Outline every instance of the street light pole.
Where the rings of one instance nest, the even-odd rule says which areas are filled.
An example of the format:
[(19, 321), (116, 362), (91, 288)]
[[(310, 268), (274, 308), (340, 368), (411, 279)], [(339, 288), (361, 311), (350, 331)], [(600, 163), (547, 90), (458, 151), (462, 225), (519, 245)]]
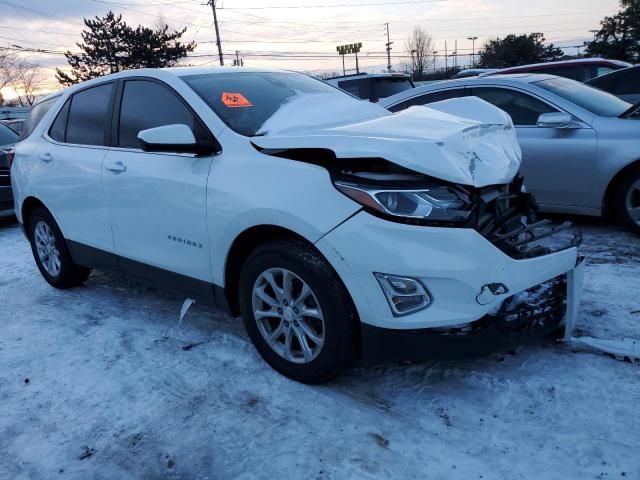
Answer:
[(479, 39), (478, 38), (477, 36), (473, 36), (471, 37), (467, 37), (467, 39), (472, 41), (472, 59), (473, 57), (472, 63), (472, 67), (475, 67), (475, 40)]

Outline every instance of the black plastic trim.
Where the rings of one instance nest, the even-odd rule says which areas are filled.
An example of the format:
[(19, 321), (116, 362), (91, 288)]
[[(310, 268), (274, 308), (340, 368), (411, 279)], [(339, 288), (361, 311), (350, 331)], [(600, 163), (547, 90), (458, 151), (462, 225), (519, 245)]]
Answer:
[(224, 288), (215, 284), (204, 281), (156, 267), (73, 241), (67, 240), (68, 245), (75, 263), (86, 267), (109, 272), (121, 274), (130, 279), (177, 294), (191, 297), (202, 303), (218, 307), (226, 313), (231, 312), (226, 300)]

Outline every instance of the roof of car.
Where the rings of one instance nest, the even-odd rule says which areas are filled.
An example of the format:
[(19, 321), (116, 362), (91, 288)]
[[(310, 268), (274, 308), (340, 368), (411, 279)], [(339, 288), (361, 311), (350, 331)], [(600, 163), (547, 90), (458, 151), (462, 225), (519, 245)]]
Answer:
[(620, 66), (621, 67), (630, 66), (631, 64), (617, 60), (608, 59), (597, 57), (590, 58), (586, 58), (563, 60), (552, 62), (546, 62), (523, 65), (498, 69), (497, 72), (516, 71), (521, 69), (538, 68), (552, 66), (559, 66), (577, 64), (604, 64)]
[(560, 78), (556, 76), (548, 74), (522, 73), (512, 73), (510, 74), (502, 74), (480, 77), (474, 77), (458, 78), (430, 83), (431, 84), (419, 86), (413, 89), (404, 91), (380, 100), (380, 103), (384, 106), (390, 106), (412, 97), (425, 93), (438, 90), (441, 88), (450, 88), (458, 85), (461, 87), (473, 85), (488, 85), (498, 82), (504, 84), (513, 86), (518, 84), (535, 82), (549, 79)]
[(325, 81), (332, 80), (355, 80), (359, 79), (380, 78), (409, 78), (411, 74), (400, 72), (392, 72), (372, 73), (368, 73), (364, 72), (357, 74), (345, 75), (328, 78), (325, 79)]

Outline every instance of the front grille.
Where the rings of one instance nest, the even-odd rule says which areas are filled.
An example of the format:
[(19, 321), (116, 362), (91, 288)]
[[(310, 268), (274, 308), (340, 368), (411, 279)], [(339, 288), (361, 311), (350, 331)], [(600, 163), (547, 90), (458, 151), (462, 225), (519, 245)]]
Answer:
[(526, 337), (558, 327), (566, 312), (567, 287), (566, 274), (563, 274), (550, 280), (505, 299), (497, 311), (488, 315), (490, 321), (496, 321), (496, 326), (503, 336), (512, 338), (521, 337)]
[(536, 203), (533, 195), (522, 191), (523, 182), (522, 177), (517, 177), (512, 183), (506, 186), (485, 187), (477, 190), (477, 205), (474, 212), (473, 227), (481, 234), (508, 255), (516, 259), (535, 257), (579, 245), (581, 239), (578, 234), (552, 242), (548, 241), (551, 236), (571, 228), (571, 222), (565, 222), (560, 225), (555, 226), (548, 220), (538, 220)]
[(10, 169), (7, 167), (0, 167), (0, 186), (11, 186)]
[(485, 333), (489, 329), (494, 329), (498, 336), (504, 340), (508, 340), (544, 337), (558, 330), (565, 316), (567, 303), (567, 274), (563, 274), (505, 299), (494, 310), (475, 322), (456, 327), (435, 328), (429, 330), (439, 335), (450, 336), (475, 336)]

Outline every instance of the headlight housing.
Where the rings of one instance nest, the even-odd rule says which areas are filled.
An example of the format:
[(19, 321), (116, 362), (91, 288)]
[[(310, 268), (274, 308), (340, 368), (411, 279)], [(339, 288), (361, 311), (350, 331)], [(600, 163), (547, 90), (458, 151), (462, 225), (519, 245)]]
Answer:
[(472, 203), (469, 195), (449, 185), (434, 183), (430, 185), (413, 188), (372, 186), (343, 181), (336, 181), (335, 185), (338, 190), (353, 200), (370, 209), (383, 215), (406, 219), (462, 223), (467, 220), (472, 210)]

